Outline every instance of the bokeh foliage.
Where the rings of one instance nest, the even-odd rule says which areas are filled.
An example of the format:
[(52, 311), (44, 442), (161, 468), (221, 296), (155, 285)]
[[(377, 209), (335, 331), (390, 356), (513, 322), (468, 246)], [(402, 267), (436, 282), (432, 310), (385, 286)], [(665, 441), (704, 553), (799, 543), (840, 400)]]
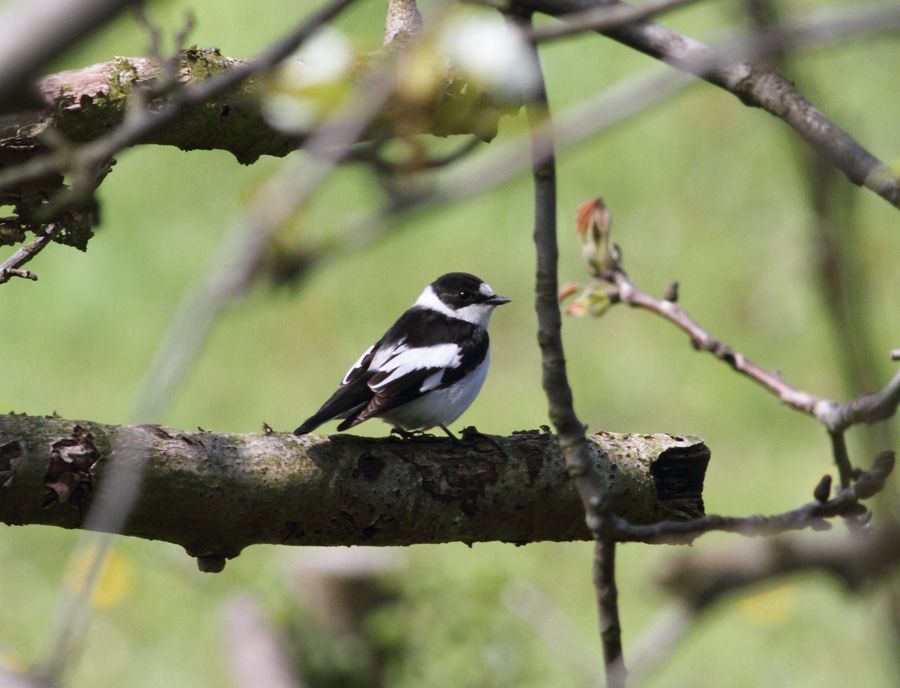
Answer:
[[(584, 280), (572, 224), (576, 203), (598, 193), (609, 204), (631, 278), (656, 293), (673, 277), (681, 280), (682, 303), (713, 332), (762, 364), (818, 394), (842, 399), (863, 390), (843, 390), (836, 349), (812, 270), (809, 209), (786, 126), (706, 85), (698, 85), (665, 105), (560, 156), (561, 279)], [(295, 289), (258, 288), (226, 312), (164, 422), (178, 427), (250, 432), (268, 424), (290, 430), (330, 392), (346, 367), (434, 276), (448, 270), (474, 271), (515, 301), (493, 323), (494, 360), (486, 388), (463, 420), (489, 432), (505, 433), (546, 423), (530, 294), (533, 269), (530, 181), (524, 177), (493, 193), (403, 220), (378, 246), (330, 264)], [(100, 191), (104, 221), (85, 254), (53, 245), (31, 264), (40, 282), (11, 281), (0, 292), (0, 409), (124, 423), (147, 365), (184, 288), (198, 278), (232, 219), (279, 160), (242, 168), (228, 154), (147, 147), (125, 152)], [(563, 326), (577, 410), (591, 428), (699, 434), (714, 451), (705, 493), (708, 511), (735, 514), (779, 510), (806, 501), (821, 474), (831, 469), (827, 436), (813, 421), (781, 408), (773, 398), (687, 346), (681, 334), (648, 316), (615, 308), (601, 320), (569, 320)], [(530, 545), (422, 546), (405, 551), (397, 583), (406, 597), (395, 619), (412, 641), (390, 676), (397, 686), (580, 686), (589, 668), (601, 673), (587, 543)], [(263, 599), (275, 618), (284, 603), (291, 564), (303, 550), (253, 547), (215, 576), (204, 574), (174, 545), (123, 539), (100, 591), (86, 643), (68, 674), (73, 686), (218, 686), (228, 679), (220, 637), (221, 605), (234, 592), (247, 590)], [(888, 625), (891, 612), (880, 592), (849, 599), (828, 580), (809, 576), (720, 606), (654, 682), (657, 686), (851, 685), (876, 688), (897, 683), (899, 669)], [(798, 59), (800, 86), (860, 141), (888, 161), (900, 159), (899, 98), (896, 43), (886, 37), (818, 50)], [(46, 649), (66, 566), (77, 535), (49, 528), (0, 528), (0, 663), (28, 665)], [(294, 0), (254, 3), (175, 0), (151, 6), (151, 16), (173, 31), (188, 6), (198, 17), (192, 41), (238, 57), (253, 54), (304, 12)], [(873, 320), (887, 380), (887, 351), (900, 341), (897, 211), (869, 192), (856, 191), (857, 243), (873, 286), (871, 302), (859, 304)], [(551, 102), (557, 110), (655, 63), (598, 37), (555, 43), (544, 50)], [(289, 229), (293, 238), (322, 238), (338, 230), (351, 214), (377, 202), (369, 173), (352, 168), (339, 172)], [(675, 549), (627, 544), (621, 551), (620, 588), (626, 651), (665, 599), (652, 588), (653, 573)], [(128, 16), (65, 57), (59, 69), (145, 52), (145, 37)], [(510, 608), (511, 592), (524, 583), (539, 590), (560, 616), (545, 620), (559, 642), (548, 644)], [(368, 2), (352, 9), (338, 24), (364, 50), (379, 46), (383, 4)], [(733, 7), (709, 3), (665, 21), (701, 39), (737, 16)], [(521, 118), (505, 122), (500, 138), (524, 129)], [(697, 546), (712, 547), (735, 539), (713, 535)], [(367, 423), (359, 431), (382, 434), (384, 427)]]

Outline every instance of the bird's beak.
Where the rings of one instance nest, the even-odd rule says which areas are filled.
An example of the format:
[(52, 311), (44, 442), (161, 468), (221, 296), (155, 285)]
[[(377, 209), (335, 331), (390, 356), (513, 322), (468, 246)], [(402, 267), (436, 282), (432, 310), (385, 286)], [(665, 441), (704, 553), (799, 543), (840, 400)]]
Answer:
[(491, 305), (496, 306), (502, 305), (510, 302), (512, 300), (503, 296), (497, 295), (493, 295), (485, 302)]

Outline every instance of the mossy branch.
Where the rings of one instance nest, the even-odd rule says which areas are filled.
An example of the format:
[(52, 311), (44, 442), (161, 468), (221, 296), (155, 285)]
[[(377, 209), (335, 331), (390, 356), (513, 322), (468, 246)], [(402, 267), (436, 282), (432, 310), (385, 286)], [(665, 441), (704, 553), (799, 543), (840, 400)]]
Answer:
[[(39, 80), (37, 89), (46, 109), (13, 114), (0, 119), (0, 164), (4, 167), (23, 163), (48, 149), (44, 134), (52, 129), (60, 133), (71, 143), (84, 143), (103, 135), (122, 123), (131, 96), (137, 89), (146, 88), (163, 77), (164, 65), (157, 60), (146, 57), (121, 57), (111, 61), (49, 75)], [(224, 150), (230, 152), (243, 164), (252, 164), (262, 155), (285, 156), (303, 143), (300, 137), (288, 135), (270, 126), (260, 113), (259, 104), (261, 77), (253, 75), (237, 86), (188, 111), (173, 125), (156, 132), (141, 143), (175, 146), (183, 150)], [(441, 136), (475, 133), (485, 140), (495, 135), (501, 110), (489, 107), (482, 94), (477, 118), (457, 116), (474, 109), (461, 106), (466, 84), (450, 76), (438, 101), (429, 105), (433, 118), (416, 120), (427, 124), (422, 132)], [(191, 87), (221, 73), (241, 66), (247, 61), (221, 55), (218, 50), (194, 48), (183, 51), (177, 58), (177, 78), (181, 87)], [(160, 100), (178, 96), (178, 90)]]
[[(155, 426), (115, 426), (56, 418), (9, 414), (0, 417), (0, 522), (17, 525), (41, 524), (78, 529), (111, 470), (144, 471), (142, 492), (122, 533), (181, 544), (207, 568), (218, 568), (250, 544), (331, 545), (406, 545), (420, 543), (499, 541), (516, 542), (591, 540), (578, 496), (567, 475), (556, 437), (545, 431), (517, 432), (508, 437), (475, 435), (460, 446), (438, 438), (418, 440), (374, 439), (346, 435), (297, 437), (286, 433), (237, 435), (182, 431)], [(700, 439), (659, 434), (591, 434), (591, 452), (599, 470), (609, 477), (613, 511), (634, 524), (686, 519), (703, 515), (702, 486), (710, 452)]]

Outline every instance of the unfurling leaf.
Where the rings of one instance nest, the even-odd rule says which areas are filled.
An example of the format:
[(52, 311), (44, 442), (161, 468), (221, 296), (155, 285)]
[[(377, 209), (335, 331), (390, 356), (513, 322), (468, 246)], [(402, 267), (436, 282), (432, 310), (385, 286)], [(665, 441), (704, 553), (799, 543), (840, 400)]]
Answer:
[(597, 197), (585, 201), (579, 205), (576, 214), (576, 225), (578, 236), (582, 246), (582, 255), (590, 273), (597, 278), (608, 281), (612, 272), (619, 268), (619, 250), (611, 241), (610, 237), (611, 223), (611, 215), (607, 207), (601, 198)]

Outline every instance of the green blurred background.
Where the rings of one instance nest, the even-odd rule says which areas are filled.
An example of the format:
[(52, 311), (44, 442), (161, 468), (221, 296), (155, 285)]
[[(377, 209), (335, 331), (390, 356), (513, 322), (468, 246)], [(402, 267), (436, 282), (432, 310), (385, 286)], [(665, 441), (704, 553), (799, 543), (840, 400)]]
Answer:
[[(859, 391), (843, 388), (839, 354), (816, 281), (805, 187), (786, 126), (713, 87), (697, 85), (666, 104), (560, 156), (561, 281), (584, 279), (572, 223), (577, 202), (601, 194), (611, 208), (630, 276), (654, 294), (679, 278), (683, 304), (715, 334), (801, 388), (840, 400)], [(530, 180), (524, 176), (494, 193), (409, 218), (375, 247), (331, 263), (295, 289), (258, 288), (225, 312), (164, 420), (170, 426), (231, 432), (292, 429), (330, 393), (346, 367), (437, 274), (454, 269), (475, 272), (514, 301), (494, 316), (492, 370), (481, 396), (462, 420), (498, 435), (547, 423), (531, 303), (533, 265)], [(14, 281), (0, 288), (0, 410), (126, 423), (144, 372), (184, 290), (202, 274), (230, 223), (281, 161), (267, 160), (242, 168), (227, 153), (140, 147), (124, 153), (100, 191), (104, 221), (86, 254), (54, 245), (31, 264), (40, 282)], [(591, 545), (546, 543), (517, 547), (497, 544), (421, 546), (400, 550), (392, 584), (403, 594), (381, 625), (405, 644), (405, 654), (389, 669), (390, 686), (580, 686), (600, 683), (600, 657), (590, 573)], [(705, 438), (713, 453), (705, 492), (708, 512), (734, 514), (779, 511), (805, 502), (820, 476), (831, 469), (828, 438), (821, 428), (707, 356), (695, 354), (678, 331), (648, 315), (616, 308), (601, 320), (565, 320), (564, 333), (577, 411), (592, 430), (689, 432)], [(103, 579), (84, 642), (66, 674), (72, 686), (214, 686), (229, 681), (222, 636), (222, 606), (236, 593), (256, 595), (275, 620), (288, 616), (302, 549), (253, 546), (217, 575), (203, 574), (183, 551), (169, 544), (121, 539)], [(900, 683), (891, 605), (884, 589), (850, 598), (828, 578), (795, 578), (724, 603), (711, 613), (652, 682), (654, 686), (886, 686)], [(798, 81), (821, 107), (872, 151), (890, 162), (900, 160), (900, 51), (894, 40), (875, 38), (809, 52), (796, 61)], [(74, 584), (66, 566), (79, 535), (53, 528), (0, 526), (0, 664), (26, 667), (46, 653), (59, 600)], [(150, 16), (173, 32), (189, 7), (198, 20), (190, 41), (237, 57), (253, 55), (317, 4), (290, 0), (228, 3), (180, 0), (150, 4)], [(897, 211), (869, 192), (856, 191), (853, 249), (864, 263), (872, 291), (863, 308), (873, 322), (882, 381), (892, 374), (886, 352), (900, 343)], [(654, 65), (653, 61), (602, 38), (587, 36), (542, 48), (551, 100), (556, 110)], [(681, 550), (628, 544), (620, 553), (620, 593), (626, 653), (667, 599), (653, 587), (654, 573)], [(323, 238), (378, 199), (371, 177), (356, 168), (337, 173), (290, 230), (300, 240)], [(146, 38), (132, 18), (126, 16), (67, 56), (60, 69), (146, 52)], [(703, 39), (716, 36), (718, 27), (741, 18), (735, 3), (708, 3), (668, 17), (665, 23)], [(383, 2), (361, 2), (337, 22), (363, 51), (380, 45)], [(523, 590), (540, 598), (544, 610), (526, 622), (515, 608)], [(694, 550), (739, 543), (735, 537), (708, 536)], [(850, 435), (853, 457), (866, 464), (859, 436)], [(522, 117), (506, 121), (500, 139), (523, 127)], [(817, 4), (793, 1), (781, 4), (799, 12)], [(387, 426), (361, 425), (363, 433), (382, 434)]]

